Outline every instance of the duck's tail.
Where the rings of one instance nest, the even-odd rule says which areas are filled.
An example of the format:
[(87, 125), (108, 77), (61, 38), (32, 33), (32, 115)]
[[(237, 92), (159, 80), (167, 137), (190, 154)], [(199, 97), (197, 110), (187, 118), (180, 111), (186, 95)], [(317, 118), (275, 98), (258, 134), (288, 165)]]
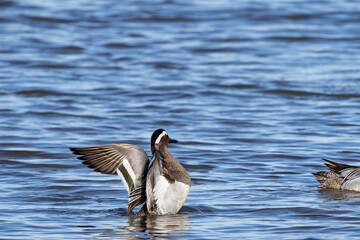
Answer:
[(315, 178), (320, 184), (323, 188), (328, 188), (339, 189), (342, 183), (343, 179), (339, 174), (339, 173), (342, 169), (347, 168), (350, 166), (348, 165), (337, 163), (326, 159), (322, 159), (328, 163), (324, 163), (328, 168), (331, 171), (320, 171), (316, 173), (313, 173), (313, 174)]

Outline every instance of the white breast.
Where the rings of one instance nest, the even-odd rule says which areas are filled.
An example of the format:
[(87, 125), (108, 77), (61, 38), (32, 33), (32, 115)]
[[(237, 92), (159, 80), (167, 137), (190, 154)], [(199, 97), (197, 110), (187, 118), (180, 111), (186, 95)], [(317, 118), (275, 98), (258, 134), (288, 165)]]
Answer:
[(178, 212), (186, 201), (188, 195), (190, 190), (190, 186), (178, 181), (171, 183), (163, 176), (156, 176), (155, 184), (153, 189), (153, 193), (157, 206), (157, 214), (163, 215), (164, 214), (174, 214)]

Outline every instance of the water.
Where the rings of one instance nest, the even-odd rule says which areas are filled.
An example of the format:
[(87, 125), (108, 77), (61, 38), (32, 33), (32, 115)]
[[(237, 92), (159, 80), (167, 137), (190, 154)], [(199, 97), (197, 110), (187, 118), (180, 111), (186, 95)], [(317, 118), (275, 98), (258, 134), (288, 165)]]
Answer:
[[(64, 1), (2, 0), (0, 4), (0, 158), (0, 239), (225, 239), (347, 239), (360, 237), (360, 193), (321, 190), (311, 173), (324, 169), (321, 157), (359, 166), (360, 47), (359, 35), (360, 5), (355, 1), (284, 1), (162, 1)], [(141, 146), (149, 153), (149, 140), (153, 131), (161, 127), (181, 143), (170, 146), (170, 151), (188, 170), (193, 180), (190, 196), (178, 215), (141, 218), (129, 217), (126, 212), (126, 191), (117, 177), (92, 172), (72, 155), (67, 147), (74, 147), (125, 142)]]

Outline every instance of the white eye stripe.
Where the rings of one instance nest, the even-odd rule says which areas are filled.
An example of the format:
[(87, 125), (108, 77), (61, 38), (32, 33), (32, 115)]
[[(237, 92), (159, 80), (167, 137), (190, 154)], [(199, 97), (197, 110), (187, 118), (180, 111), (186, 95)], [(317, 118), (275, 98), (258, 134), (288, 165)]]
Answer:
[(166, 135), (167, 135), (167, 132), (165, 131), (163, 131), (158, 137), (155, 142), (155, 144), (159, 144), (162, 138)]

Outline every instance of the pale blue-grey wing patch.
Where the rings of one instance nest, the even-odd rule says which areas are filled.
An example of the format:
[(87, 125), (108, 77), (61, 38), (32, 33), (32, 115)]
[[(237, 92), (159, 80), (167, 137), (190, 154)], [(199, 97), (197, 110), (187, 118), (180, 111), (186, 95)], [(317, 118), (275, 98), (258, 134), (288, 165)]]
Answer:
[(157, 211), (157, 205), (156, 200), (154, 194), (154, 189), (157, 179), (160, 175), (161, 174), (160, 165), (161, 160), (160, 159), (160, 155), (158, 151), (156, 151), (150, 162), (146, 179), (146, 200), (147, 210), (151, 213), (156, 213)]
[(359, 191), (360, 189), (360, 168), (347, 168), (341, 171), (341, 176), (345, 178), (344, 179), (341, 185), (341, 188), (347, 190), (352, 190)]
[(347, 179), (351, 180), (355, 178), (359, 178), (360, 176), (360, 168), (350, 167), (351, 168), (346, 168), (340, 171), (340, 175), (345, 179)]

